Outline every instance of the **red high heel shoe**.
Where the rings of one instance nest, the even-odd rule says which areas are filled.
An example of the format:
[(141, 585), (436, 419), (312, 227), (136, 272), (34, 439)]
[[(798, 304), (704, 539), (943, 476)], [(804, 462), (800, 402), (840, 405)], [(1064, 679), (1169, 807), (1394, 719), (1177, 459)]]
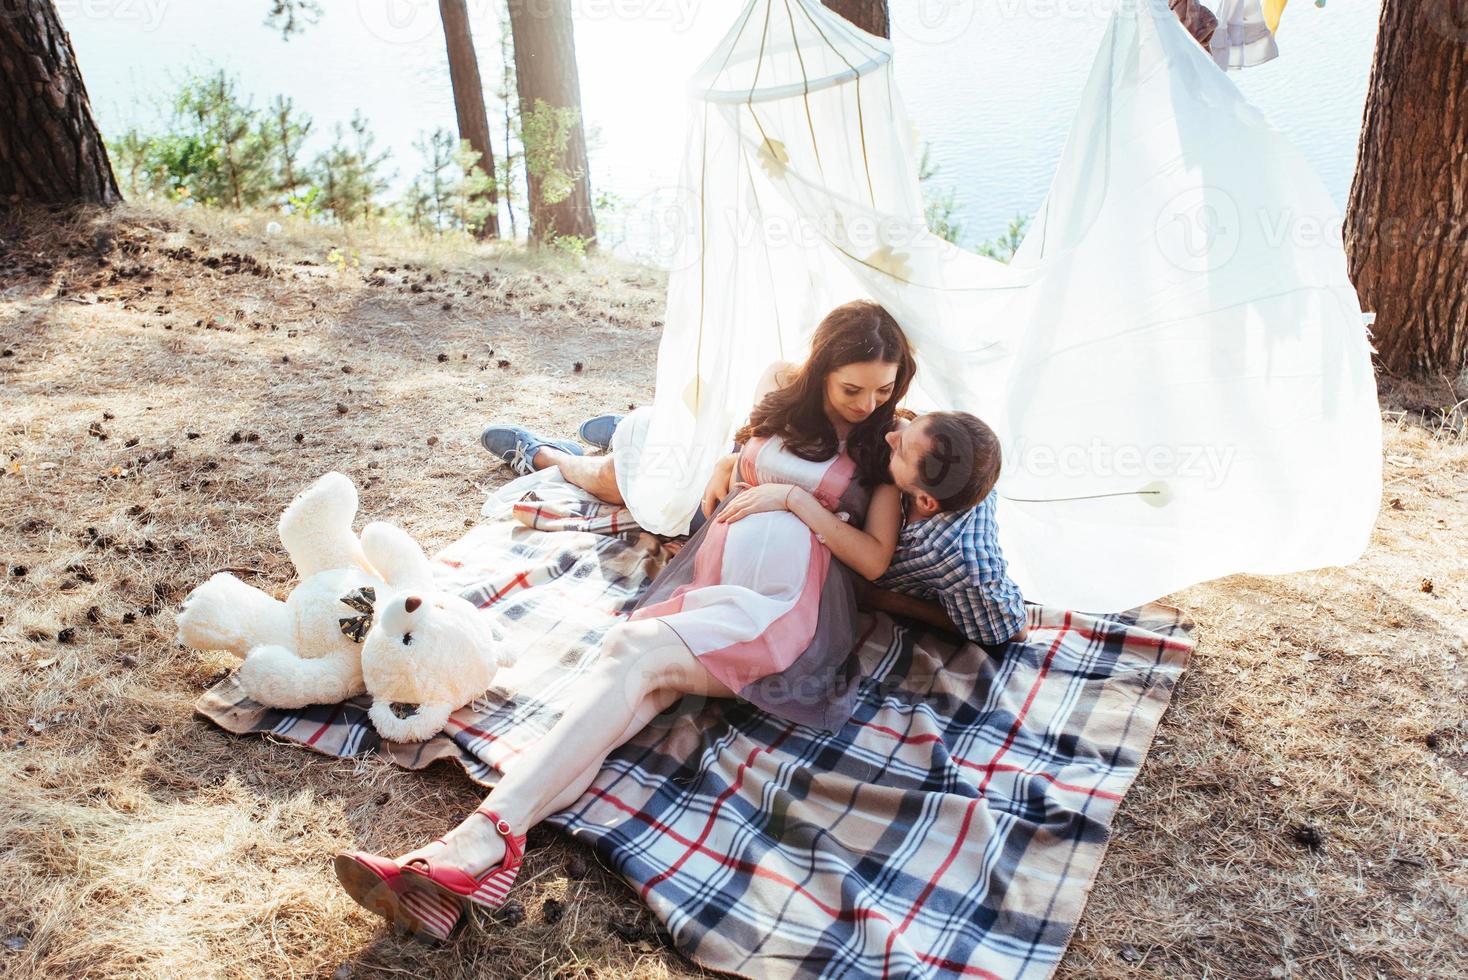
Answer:
[(440, 863), (430, 858), (415, 858), (402, 866), (403, 875), (431, 884), (450, 897), (468, 901), (490, 910), (495, 910), (504, 904), (509, 890), (517, 877), (523, 858), (527, 835), (514, 835), (507, 821), (481, 806), (474, 811), (489, 820), (505, 842), (506, 852), (501, 862), (476, 878), (457, 868)]
[[(383, 917), (397, 930), (442, 941), (453, 940), (468, 922), (461, 900), (448, 897), (435, 890), (416, 887), (418, 880), (405, 878), (394, 861), (372, 853), (361, 851), (346, 851), (335, 856), (334, 870), (345, 891), (361, 906)], [(440, 837), (433, 843), (445, 845)]]

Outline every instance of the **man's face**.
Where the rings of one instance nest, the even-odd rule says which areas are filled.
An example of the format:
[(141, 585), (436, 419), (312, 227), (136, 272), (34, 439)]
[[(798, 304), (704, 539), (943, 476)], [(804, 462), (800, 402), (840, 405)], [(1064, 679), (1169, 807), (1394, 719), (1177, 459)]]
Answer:
[(919, 481), (920, 467), (930, 448), (931, 441), (924, 431), (924, 420), (921, 416), (909, 423), (901, 424), (885, 436), (891, 451), (890, 472), (893, 482), (900, 491), (910, 496), (917, 506), (920, 516), (930, 516), (938, 511), (938, 502), (922, 486)]

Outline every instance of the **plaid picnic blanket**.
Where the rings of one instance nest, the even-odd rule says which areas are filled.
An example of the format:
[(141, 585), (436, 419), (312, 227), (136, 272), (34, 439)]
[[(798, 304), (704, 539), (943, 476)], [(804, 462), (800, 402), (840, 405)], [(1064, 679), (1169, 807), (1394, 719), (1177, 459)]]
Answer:
[[(741, 702), (685, 698), (610, 756), (590, 790), (549, 822), (590, 843), (662, 919), (680, 951), (709, 968), (757, 978), (848, 976), (1042, 978), (1052, 974), (1076, 925), (1102, 858), (1115, 811), (1135, 777), (1193, 647), (1177, 611), (1155, 604), (1117, 616), (1095, 616), (1031, 606), (1028, 639), (998, 656), (880, 615), (864, 618), (860, 703), (852, 720), (836, 735), (787, 723)], [(232, 733), (269, 732), (335, 756), (377, 751), (414, 770), (450, 757), (481, 785), (493, 785), (500, 765), (545, 732), (597, 654), (600, 637), (625, 613), (667, 558), (662, 541), (639, 530), (629, 516), (549, 478), (489, 501), (486, 520), (436, 557), (441, 578), (483, 605), (488, 622), (524, 655), (495, 689), (454, 715), (443, 735), (416, 747), (381, 742), (367, 719), (365, 699), (292, 711), (269, 710), (244, 697), (231, 676), (203, 695), (195, 709)]]

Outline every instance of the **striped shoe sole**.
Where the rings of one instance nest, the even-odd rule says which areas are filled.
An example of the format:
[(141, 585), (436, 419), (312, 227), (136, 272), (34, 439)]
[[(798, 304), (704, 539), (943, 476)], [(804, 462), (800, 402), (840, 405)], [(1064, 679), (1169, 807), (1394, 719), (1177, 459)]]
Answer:
[(506, 900), (510, 889), (518, 876), (518, 867), (507, 872), (491, 874), (481, 881), (478, 888), (466, 899), (488, 909), (498, 909)]
[(492, 872), (482, 879), (471, 893), (462, 894), (410, 866), (403, 869), (403, 877), (433, 888), (446, 899), (469, 902), (491, 911), (499, 909), (506, 901), (510, 888), (518, 877), (519, 865), (511, 869)]
[(435, 939), (446, 941), (453, 939), (468, 920), (460, 903), (433, 890), (410, 888), (399, 894), (401, 905), (420, 920), (425, 926), (424, 931)]
[(436, 891), (403, 887), (396, 889), (375, 869), (353, 853), (338, 854), (334, 862), (334, 870), (345, 891), (362, 907), (382, 917), (398, 932), (443, 941), (451, 940), (467, 920), (458, 901)]

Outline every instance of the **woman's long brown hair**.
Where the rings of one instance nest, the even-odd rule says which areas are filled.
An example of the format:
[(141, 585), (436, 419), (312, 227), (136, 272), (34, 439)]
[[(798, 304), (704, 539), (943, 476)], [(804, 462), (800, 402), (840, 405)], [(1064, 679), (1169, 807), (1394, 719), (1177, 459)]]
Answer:
[(793, 454), (811, 461), (827, 460), (837, 453), (838, 437), (825, 411), (825, 388), (830, 373), (848, 364), (877, 361), (899, 365), (890, 398), (850, 431), (845, 449), (855, 462), (861, 482), (868, 487), (890, 481), (890, 449), (884, 438), (892, 426), (896, 409), (906, 394), (916, 368), (908, 341), (893, 317), (882, 306), (870, 301), (860, 300), (846, 303), (829, 312), (818, 326), (811, 341), (811, 353), (789, 385), (767, 394), (751, 413), (748, 423), (738, 433), (735, 440), (742, 444), (756, 437), (780, 436)]

